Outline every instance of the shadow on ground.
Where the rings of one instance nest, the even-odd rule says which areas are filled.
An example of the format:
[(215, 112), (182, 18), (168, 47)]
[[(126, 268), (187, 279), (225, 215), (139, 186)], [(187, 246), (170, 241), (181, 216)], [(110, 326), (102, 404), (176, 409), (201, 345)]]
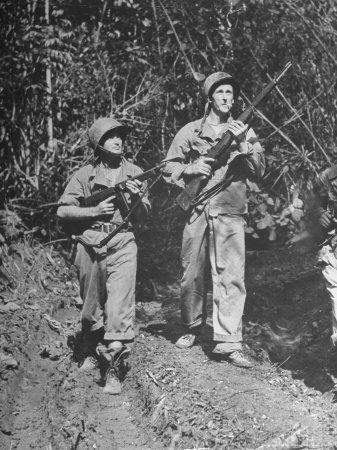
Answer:
[[(257, 361), (268, 360), (274, 366), (289, 370), (294, 379), (302, 380), (308, 388), (313, 388), (322, 393), (332, 392), (337, 382), (337, 353), (331, 352), (330, 341), (331, 313), (329, 299), (321, 276), (320, 269), (316, 264), (316, 253), (303, 254), (284, 248), (272, 249), (268, 250), (250, 251), (247, 255), (246, 284), (247, 288), (247, 299), (244, 320), (244, 339), (250, 349), (250, 356)], [(143, 330), (155, 336), (161, 336), (173, 344), (185, 331), (180, 319), (178, 292), (176, 291), (176, 297), (163, 298), (160, 321), (143, 326)], [(205, 354), (209, 357), (214, 345), (212, 341), (211, 312), (211, 293), (209, 293), (208, 310), (208, 325), (204, 328), (199, 344)]]

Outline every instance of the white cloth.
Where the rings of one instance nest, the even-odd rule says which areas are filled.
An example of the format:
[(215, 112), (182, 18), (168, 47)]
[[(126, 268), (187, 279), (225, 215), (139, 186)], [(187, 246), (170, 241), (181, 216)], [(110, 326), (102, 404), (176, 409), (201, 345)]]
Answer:
[(337, 260), (334, 254), (333, 250), (330, 245), (326, 245), (320, 250), (319, 255), (319, 263), (323, 265), (322, 273), (325, 280), (327, 290), (331, 301), (332, 313), (332, 332), (331, 339), (333, 346), (337, 346)]

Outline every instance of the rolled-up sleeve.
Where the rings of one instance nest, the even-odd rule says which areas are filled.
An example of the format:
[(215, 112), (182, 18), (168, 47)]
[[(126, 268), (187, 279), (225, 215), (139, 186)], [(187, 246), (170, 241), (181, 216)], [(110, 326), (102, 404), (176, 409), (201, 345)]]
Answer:
[(78, 171), (70, 180), (65, 189), (65, 190), (58, 203), (63, 205), (67, 205), (80, 206), (80, 201), (85, 195), (83, 185)]
[(184, 180), (182, 175), (188, 164), (188, 156), (190, 149), (190, 131), (188, 125), (187, 125), (178, 132), (173, 140), (166, 157), (164, 161), (168, 161), (164, 168), (163, 173), (163, 177), (167, 183), (175, 184), (181, 187), (185, 186)]
[(254, 131), (250, 128), (247, 133), (248, 152), (247, 157), (245, 160), (248, 178), (254, 181), (259, 181), (264, 174), (265, 170), (265, 159), (263, 149)]

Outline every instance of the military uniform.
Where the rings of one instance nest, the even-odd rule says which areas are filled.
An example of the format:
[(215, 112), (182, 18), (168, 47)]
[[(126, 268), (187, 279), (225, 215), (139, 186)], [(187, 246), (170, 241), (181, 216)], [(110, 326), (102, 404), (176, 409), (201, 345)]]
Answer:
[[(228, 186), (209, 199), (203, 202), (194, 209), (188, 219), (184, 229), (181, 255), (183, 271), (181, 282), (181, 309), (182, 321), (190, 331), (206, 321), (206, 300), (205, 271), (210, 261), (213, 283), (213, 320), (214, 340), (223, 343), (222, 350), (225, 354), (241, 350), (242, 334), (242, 318), (246, 295), (244, 279), (245, 261), (245, 215), (247, 211), (246, 186), (246, 178), (257, 179), (263, 174), (265, 163), (262, 149), (252, 128), (247, 131), (246, 137), (248, 152), (236, 168), (235, 180)], [(228, 122), (221, 125), (219, 133), (203, 118), (186, 124), (176, 135), (165, 158), (170, 162), (165, 166), (164, 175), (167, 182), (176, 184), (181, 187), (185, 186), (186, 178), (184, 173), (186, 168), (200, 159), (221, 139), (233, 119), (229, 117)], [(206, 191), (221, 181), (225, 176), (229, 166), (225, 166), (216, 170), (209, 179), (203, 191)], [(214, 83), (212, 76), (204, 83), (207, 94)], [(238, 146), (234, 140), (231, 149), (231, 159), (238, 154)], [(237, 89), (236, 83), (230, 78), (228, 82)], [(217, 81), (217, 72), (214, 79)]]
[[(117, 208), (112, 216), (102, 218), (98, 217), (92, 219), (78, 220), (74, 223), (78, 228), (81, 239), (77, 244), (75, 263), (79, 273), (80, 294), (83, 301), (83, 308), (81, 318), (83, 329), (93, 331), (104, 328), (104, 340), (131, 341), (134, 337), (135, 297), (135, 289), (137, 262), (137, 247), (133, 231), (130, 225), (124, 228), (105, 245), (101, 248), (91, 247), (91, 244), (98, 244), (122, 222), (121, 212)], [(82, 199), (90, 196), (99, 190), (109, 187), (141, 173), (141, 169), (122, 157), (118, 172), (112, 171), (98, 160), (96, 164), (88, 164), (77, 171), (70, 180), (59, 202), (64, 205), (80, 206)], [(97, 120), (89, 131), (89, 137), (92, 146), (96, 154), (99, 142), (106, 133), (121, 126), (115, 119), (103, 118)], [(146, 196), (142, 201), (148, 210), (149, 204)], [(130, 195), (126, 193), (126, 199), (130, 201)]]

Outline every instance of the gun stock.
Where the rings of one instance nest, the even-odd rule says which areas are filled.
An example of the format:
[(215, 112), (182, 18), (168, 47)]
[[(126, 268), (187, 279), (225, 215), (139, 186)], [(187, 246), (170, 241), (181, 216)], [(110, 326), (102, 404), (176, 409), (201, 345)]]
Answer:
[[(252, 102), (240, 115), (237, 120), (249, 125), (253, 117), (255, 110), (268, 95), (276, 86), (279, 81), (292, 65), (289, 61), (279, 74), (265, 86), (261, 92), (256, 96)], [(208, 181), (204, 176), (196, 176), (189, 181), (185, 188), (176, 198), (176, 202), (184, 211), (188, 211), (192, 207), (193, 199), (197, 196)], [(215, 161), (212, 165), (212, 169), (214, 170), (227, 163), (230, 155), (230, 147), (234, 139), (234, 137), (231, 132), (227, 131), (217, 144), (208, 151), (207, 156), (215, 159)]]

